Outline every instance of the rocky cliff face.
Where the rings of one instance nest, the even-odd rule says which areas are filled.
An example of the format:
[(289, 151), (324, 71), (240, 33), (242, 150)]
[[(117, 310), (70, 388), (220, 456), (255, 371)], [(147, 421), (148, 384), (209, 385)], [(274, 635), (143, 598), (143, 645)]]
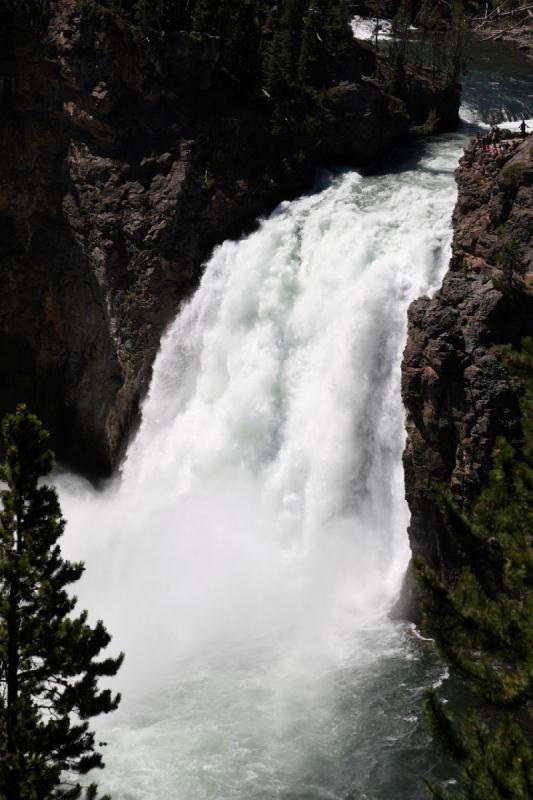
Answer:
[[(80, 17), (74, 0), (55, 0), (45, 24), (39, 27), (0, 11), (1, 63), (0, 266), (3, 288), (0, 298), (0, 363), (4, 382), (0, 394), (0, 414), (25, 400), (51, 430), (59, 457), (95, 475), (106, 473), (116, 464), (136, 418), (162, 332), (198, 281), (202, 263), (216, 243), (242, 232), (280, 200), (309, 187), (315, 165), (326, 162), (368, 164), (408, 135), (409, 118), (369, 81), (341, 83), (327, 91), (320, 143), (312, 152), (300, 151), (297, 142), (276, 142), (270, 134), (268, 100), (244, 101), (218, 68), (219, 43), (216, 37), (192, 33), (143, 34), (112, 16)], [(442, 120), (457, 117), (458, 94), (454, 86), (436, 100)], [(360, 51), (359, 75), (368, 68), (369, 52)]]
[[(406, 410), (407, 441), (404, 457), (406, 492), (411, 512), (410, 538), (412, 551), (440, 569), (445, 580), (451, 580), (462, 561), (461, 544), (450, 540), (437, 509), (437, 494), (440, 484), (450, 485), (459, 504), (465, 507), (478, 493), (487, 475), (496, 436), (501, 435), (515, 441), (519, 432), (519, 408), (508, 374), (501, 365), (494, 346), (509, 343), (517, 346), (524, 336), (533, 336), (533, 136), (519, 142), (514, 141), (512, 154), (497, 158), (470, 143), (456, 173), (459, 191), (454, 220), (453, 258), (440, 290), (433, 299), (425, 297), (414, 302), (409, 311), (409, 333), (403, 361), (402, 390)], [(515, 287), (506, 288), (501, 245), (506, 241), (516, 241), (526, 273), (524, 280), (514, 278)], [(409, 603), (409, 586), (404, 599)]]

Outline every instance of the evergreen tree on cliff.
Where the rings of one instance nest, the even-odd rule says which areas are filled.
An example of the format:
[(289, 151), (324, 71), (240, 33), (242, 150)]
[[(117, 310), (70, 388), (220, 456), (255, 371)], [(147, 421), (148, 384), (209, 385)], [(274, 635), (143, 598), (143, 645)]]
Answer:
[[(52, 469), (53, 455), (49, 448), (49, 435), (25, 406), (19, 406), (15, 414), (6, 416), (1, 426), (7, 454), (0, 476), (6, 487), (0, 495), (0, 797), (5, 800), (76, 799), (83, 792), (76, 778), (104, 765), (88, 722), (90, 718), (117, 708), (121, 697), (97, 686), (100, 677), (115, 676), (124, 656), (98, 658), (111, 640), (101, 620), (92, 628), (87, 621), (87, 612), (73, 615), (76, 600), (67, 589), (81, 577), (84, 565), (63, 560), (58, 542), (63, 532), (64, 524), (55, 489), (39, 483)], [(98, 794), (93, 783), (86, 791), (86, 798), (93, 800)]]
[(326, 62), (326, 44), (325, 37), (326, 5), (325, 0), (311, 0), (303, 21), (301, 45), (298, 68), (298, 77), (301, 84), (312, 87), (321, 88), (324, 84), (327, 75)]
[(443, 509), (450, 532), (460, 547), (468, 564), (451, 588), (445, 585), (438, 574), (422, 561), (415, 565), (425, 595), (424, 625), (434, 638), (445, 659), (483, 699), (483, 718), (472, 712), (457, 724), (432, 689), (427, 694), (425, 712), (432, 733), (460, 768), (462, 792), (450, 793), (439, 786), (429, 785), (431, 795), (442, 800), (528, 800), (533, 797), (533, 729), (531, 711), (533, 696), (533, 342), (526, 339), (519, 354), (507, 350), (504, 356), (521, 392), (522, 440), (516, 451), (504, 438), (497, 441), (488, 483), (469, 515), (462, 514), (448, 497), (443, 500)]
[(193, 8), (191, 18), (191, 27), (195, 30), (218, 36), (220, 41), (221, 61), (221, 68), (235, 83), (253, 89), (260, 73), (260, 44), (261, 32), (258, 18), (259, 12), (253, 0), (220, 0), (216, 4), (209, 0), (197, 0)]
[(354, 35), (350, 24), (351, 17), (346, 0), (332, 0), (328, 5), (325, 24), (326, 34), (326, 43), (329, 51), (333, 54), (336, 59), (347, 56), (353, 56)]

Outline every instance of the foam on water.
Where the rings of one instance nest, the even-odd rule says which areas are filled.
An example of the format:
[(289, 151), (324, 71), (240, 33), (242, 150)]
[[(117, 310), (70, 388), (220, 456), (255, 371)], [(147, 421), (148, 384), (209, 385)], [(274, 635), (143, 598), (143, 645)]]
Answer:
[(164, 337), (138, 433), (129, 450), (120, 481), (101, 494), (67, 476), (60, 480), (61, 498), (69, 523), (65, 551), (88, 562), (80, 598), (96, 617), (101, 615), (128, 657), (119, 682), (125, 693), (123, 708), (104, 735), (110, 742), (106, 783), (117, 798), (239, 798), (289, 796), (306, 784), (309, 797), (334, 797), (349, 787), (339, 770), (307, 775), (311, 756), (334, 760), (339, 744), (338, 693), (347, 668), (353, 673), (352, 700), (369, 665), (400, 652), (400, 635), (385, 615), (397, 592), (408, 558), (401, 453), (404, 437), (399, 368), (406, 331), (406, 309), (411, 300), (438, 287), (449, 256), (451, 211), (454, 203), (453, 170), (463, 139), (457, 135), (428, 148), (415, 166), (391, 175), (363, 177), (354, 171), (322, 176), (323, 189), (283, 205), (248, 238), (220, 246), (207, 265), (200, 287)]
[[(376, 22), (375, 18), (371, 18), (357, 15), (352, 17), (351, 24), (352, 30), (355, 38), (362, 41), (370, 41), (374, 39)], [(392, 39), (392, 25), (390, 21), (386, 19), (379, 19), (378, 34), (380, 41)], [(413, 26), (409, 26), (409, 30), (414, 33), (418, 30)]]
[[(361, 16), (355, 16), (352, 18), (351, 25), (355, 38), (359, 40), (370, 41), (375, 37), (375, 29), (376, 23), (375, 19)], [(379, 23), (379, 31), (378, 31), (380, 39), (391, 39), (391, 23), (387, 20), (380, 20)]]
[[(57, 480), (68, 523), (64, 551), (88, 563), (79, 596), (94, 617), (102, 617), (128, 656), (117, 682), (124, 693), (122, 708), (97, 731), (109, 742), (103, 784), (117, 800), (345, 800), (350, 795), (362, 800), (419, 800), (426, 795), (421, 779), (436, 763), (420, 723), (422, 687), (443, 677), (429, 644), (388, 620), (387, 611), (396, 596), (408, 558), (401, 458), (404, 415), (400, 395), (400, 361), (406, 333), (406, 310), (412, 299), (437, 289), (449, 257), (452, 211), (456, 194), (453, 176), (467, 133), (437, 138), (423, 147), (416, 161), (393, 174), (364, 177), (353, 171), (323, 176), (315, 192), (279, 207), (250, 237), (220, 246), (209, 261), (199, 289), (164, 336), (139, 429), (117, 481), (101, 493), (68, 474)], [(485, 72), (494, 75), (493, 50), (483, 49), (465, 90), (470, 121), (514, 116), (531, 107), (531, 74), (516, 54), (502, 50), (509, 78), (488, 87)]]

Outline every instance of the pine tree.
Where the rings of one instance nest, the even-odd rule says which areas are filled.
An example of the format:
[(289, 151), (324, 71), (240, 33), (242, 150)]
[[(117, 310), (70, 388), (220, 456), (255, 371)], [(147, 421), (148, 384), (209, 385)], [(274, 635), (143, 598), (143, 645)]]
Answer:
[(300, 0), (285, 0), (282, 6), (279, 26), (274, 38), (277, 44), (280, 73), (289, 85), (294, 84), (297, 78), (298, 60), (301, 42), (302, 17), (305, 10), (304, 5)]
[(298, 68), (298, 79), (303, 85), (320, 89), (325, 83), (327, 74), (326, 67), (326, 46), (325, 35), (326, 5), (325, 0), (311, 0), (303, 20), (302, 34)]
[(525, 273), (526, 267), (521, 245), (515, 240), (507, 237), (503, 241), (496, 255), (496, 260), (501, 272), (501, 278), (494, 279), (493, 283), (495, 287), (506, 293), (510, 293), (519, 285), (518, 281)]
[(409, 42), (409, 27), (411, 23), (411, 16), (409, 0), (401, 0), (391, 23), (391, 49), (393, 58), (400, 57), (402, 64), (406, 61)]
[(468, 515), (460, 511), (449, 496), (443, 496), (442, 505), (448, 529), (470, 566), (462, 571), (453, 586), (446, 586), (436, 571), (420, 560), (414, 565), (425, 596), (423, 609), (425, 629), (431, 633), (444, 657), (485, 702), (486, 720), (470, 713), (461, 724), (456, 724), (432, 689), (427, 695), (425, 713), (432, 733), (461, 768), (463, 793), (452, 795), (439, 786), (430, 786), (432, 795), (441, 800), (452, 798), (463, 800), (530, 800), (533, 796), (533, 749), (531, 709), (533, 688), (533, 340), (526, 339), (519, 354), (505, 348), (503, 358), (515, 377), (522, 413), (522, 438), (517, 450), (503, 438), (497, 440), (488, 484)]
[(418, 18), (419, 35), (417, 41), (418, 42), (417, 49), (416, 63), (421, 66), (425, 66), (428, 59), (426, 44), (430, 38), (432, 6), (431, 0), (422, 0)]
[(346, 0), (330, 0), (326, 13), (325, 25), (326, 43), (327, 50), (336, 61), (344, 59), (353, 55), (354, 49), (354, 37), (350, 25), (350, 20), (351, 16), (349, 12)]
[(218, 33), (218, 14), (211, 0), (195, 0), (191, 17), (191, 21), (192, 29), (196, 31), (212, 33)]
[(367, 0), (367, 6), (370, 14), (374, 19), (375, 24), (374, 33), (374, 48), (377, 53), (378, 51), (378, 45), (379, 31), (381, 27), (380, 22), (389, 16), (391, 8), (391, 4), (390, 0)]
[[(111, 18), (119, 17), (144, 30), (176, 30), (189, 29), (192, 0), (77, 0), (77, 6), (84, 13), (88, 15), (108, 15), (111, 11)], [(32, 1), (48, 4), (49, 0), (34, 0)]]
[[(97, 749), (94, 733), (89, 730), (89, 718), (117, 709), (121, 697), (98, 687), (98, 678), (116, 675), (124, 656), (98, 658), (111, 640), (101, 620), (93, 628), (88, 624), (86, 610), (76, 617), (73, 613), (77, 601), (67, 590), (82, 576), (83, 564), (62, 560), (58, 541), (65, 529), (57, 495), (52, 487), (40, 484), (40, 479), (49, 473), (53, 465), (53, 455), (49, 447), (49, 436), (37, 418), (22, 405), (3, 419), (2, 432), (7, 454), (0, 476), (7, 487), (1, 492), (0, 531), (0, 794), (3, 800), (76, 799), (83, 792), (76, 777), (103, 766), (102, 755)], [(86, 790), (86, 798), (96, 799), (97, 785), (93, 784)]]
[(449, 72), (456, 81), (465, 68), (466, 58), (466, 49), (468, 42), (470, 31), (470, 26), (465, 14), (464, 3), (460, 0), (452, 0), (451, 9), (452, 21), (449, 50)]
[(442, 66), (443, 46), (444, 42), (443, 25), (442, 17), (440, 11), (439, 6), (436, 4), (431, 13), (428, 24), (431, 35), (431, 61), (432, 75), (433, 79)]
[(254, 7), (250, 0), (227, 0), (219, 5), (221, 14), (219, 25), (222, 55), (221, 61), (222, 67), (232, 80), (241, 86), (253, 90), (258, 88), (260, 81), (260, 59), (259, 55), (260, 33), (259, 26), (256, 21)]
[(390, 70), (389, 91), (392, 96), (403, 99), (407, 96), (407, 84), (403, 56), (401, 50), (398, 49), (391, 58)]

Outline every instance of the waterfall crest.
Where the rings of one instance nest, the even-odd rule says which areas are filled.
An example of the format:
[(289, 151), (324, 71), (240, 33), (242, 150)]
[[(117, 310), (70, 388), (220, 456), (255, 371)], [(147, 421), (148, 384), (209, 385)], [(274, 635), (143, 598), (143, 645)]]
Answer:
[[(336, 681), (356, 653), (359, 670), (392, 646), (385, 619), (408, 560), (401, 454), (404, 438), (399, 382), (408, 303), (438, 286), (449, 256), (451, 213), (454, 201), (452, 170), (462, 137), (451, 137), (438, 148), (427, 148), (414, 166), (393, 174), (365, 178), (353, 171), (322, 175), (314, 193), (282, 205), (249, 237), (219, 246), (208, 263), (200, 286), (163, 338), (139, 429), (116, 484), (99, 494), (67, 477), (60, 479), (61, 498), (69, 522), (66, 550), (88, 564), (80, 598), (95, 615), (102, 616), (127, 658), (122, 677), (125, 721), (117, 723), (119, 743), (110, 749), (110, 775), (116, 798), (271, 798), (277, 781), (289, 788), (310, 751), (308, 737), (340, 735), (333, 711)], [(295, 745), (290, 768), (285, 764), (294, 703), (302, 703), (306, 748)], [(242, 771), (255, 758), (238, 752), (255, 741), (264, 758), (245, 781)], [(151, 771), (155, 750), (167, 783), (158, 784)], [(253, 693), (249, 709), (240, 708), (240, 691)], [(265, 756), (265, 741), (280, 749)], [(154, 729), (167, 724), (164, 742)]]

